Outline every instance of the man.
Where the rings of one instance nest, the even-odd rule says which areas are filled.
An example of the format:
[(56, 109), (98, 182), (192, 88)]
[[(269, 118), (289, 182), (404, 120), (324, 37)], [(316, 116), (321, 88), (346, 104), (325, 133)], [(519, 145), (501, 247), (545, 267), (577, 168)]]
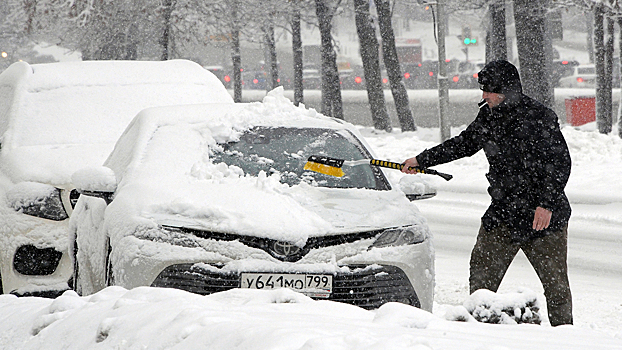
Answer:
[(543, 286), (551, 325), (572, 324), (572, 301), (567, 272), (567, 226), (571, 211), (564, 189), (570, 173), (571, 163), (569, 152), (555, 113), (538, 102), (523, 94), (520, 78), (516, 67), (509, 62), (500, 60), (488, 63), (478, 74), (478, 81), (484, 93), (477, 118), (459, 135), (404, 161), (404, 173), (416, 173), (410, 167), (429, 167), (473, 155), (483, 148), (489, 164), (489, 171), (486, 175), (490, 185), (488, 191), (491, 197), (491, 203), (481, 220), (481, 227), (470, 259), (470, 293), (483, 288), (496, 292), (509, 266), (519, 249), (523, 250), (540, 279)]

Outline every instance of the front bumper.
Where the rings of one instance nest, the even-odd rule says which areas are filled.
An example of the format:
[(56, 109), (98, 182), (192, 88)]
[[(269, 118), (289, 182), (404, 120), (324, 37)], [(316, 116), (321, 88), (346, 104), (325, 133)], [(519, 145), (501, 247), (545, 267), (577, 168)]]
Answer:
[(67, 220), (57, 222), (8, 211), (4, 208), (0, 212), (0, 242), (3, 248), (0, 252), (0, 273), (3, 293), (9, 293), (19, 296), (37, 296), (54, 298), (70, 288), (67, 282), (71, 279), (73, 271), (71, 260), (67, 248)]
[[(399, 302), (421, 308), (421, 302), (404, 271), (397, 267), (388, 265), (349, 265), (346, 272), (337, 271), (333, 275), (333, 290), (329, 297), (319, 299), (347, 303), (367, 309), (375, 309), (388, 302)], [(217, 271), (213, 268), (207, 269), (198, 264), (177, 264), (165, 268), (150, 286), (157, 287), (165, 287), (181, 289), (194, 293), (204, 295), (241, 287), (241, 274), (236, 272)]]
[(208, 239), (198, 239), (194, 236), (183, 235), (184, 240), (166, 241), (140, 239), (134, 236), (125, 237), (121, 241), (113, 242), (111, 258), (114, 284), (130, 289), (139, 286), (173, 287), (200, 294), (209, 294), (233, 288), (239, 288), (241, 273), (260, 273), (317, 274), (333, 276), (333, 290), (329, 298), (371, 309), (376, 308), (386, 302), (395, 301), (419, 307), (432, 312), (434, 287), (434, 252), (430, 237), (418, 244), (407, 244), (394, 247), (370, 248), (375, 239), (365, 239), (353, 242), (320, 247), (309, 250), (300, 261), (290, 262), (277, 260), (263, 249), (251, 247), (238, 241), (227, 241)]

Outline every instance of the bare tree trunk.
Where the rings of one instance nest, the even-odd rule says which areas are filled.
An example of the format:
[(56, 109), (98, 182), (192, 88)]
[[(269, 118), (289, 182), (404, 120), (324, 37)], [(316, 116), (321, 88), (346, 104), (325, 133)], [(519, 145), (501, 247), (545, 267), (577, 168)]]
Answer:
[[(617, 116), (618, 120), (618, 135), (621, 139), (622, 137), (622, 94), (620, 97), (620, 102), (618, 108), (618, 112)], [(622, 34), (622, 18), (618, 17), (618, 26), (621, 33), (619, 34)], [(622, 64), (620, 64), (618, 68), (619, 70), (619, 76), (621, 80), (622, 78)], [(619, 38), (619, 47), (622, 47), (622, 35), (620, 35)], [(622, 82), (620, 85), (622, 86)]]
[(379, 25), (382, 41), (383, 57), (398, 117), (402, 131), (414, 131), (417, 129), (415, 125), (411, 110), (410, 111), (408, 97), (406, 89), (402, 79), (402, 74), (395, 44), (395, 38), (391, 22), (391, 9), (389, 0), (374, 0), (379, 18)]
[(587, 48), (589, 60), (590, 63), (594, 63), (595, 59), (594, 46), (594, 13), (590, 12), (586, 14), (587, 28)]
[(489, 38), (486, 43), (487, 44), (486, 51), (486, 61), (488, 62), (498, 60), (507, 60), (507, 48), (506, 25), (505, 2), (504, 0), (500, 0), (490, 3), (489, 7), (490, 19), (490, 31), (486, 34)]
[[(603, 6), (599, 4), (594, 7), (594, 40), (595, 62), (597, 75), (596, 80), (596, 119), (599, 132), (606, 134), (611, 132), (612, 121), (611, 118), (611, 107), (607, 105), (608, 98), (607, 87), (607, 70), (605, 38), (605, 11)], [(609, 94), (611, 93), (611, 89), (609, 89)]]
[(240, 33), (238, 23), (238, 14), (239, 0), (232, 0), (230, 4), (231, 8), (231, 19), (233, 22), (231, 33), (231, 50), (233, 70), (233, 78), (234, 102), (241, 102), (242, 100), (241, 58), (240, 47)]
[(316, 14), (318, 19), (321, 38), (321, 51), (322, 63), (321, 67), (322, 81), (321, 92), (322, 90), (322, 108), (321, 112), (326, 115), (340, 119), (343, 119), (342, 100), (336, 61), (336, 53), (333, 46), (332, 29), (332, 22), (333, 14), (327, 5), (326, 0), (315, 0), (316, 8)]
[[(549, 77), (547, 67), (551, 67), (552, 63), (547, 61), (552, 58), (546, 54), (546, 24), (545, 26), (546, 1), (535, 2), (528, 0), (514, 0), (514, 13), (520, 70), (523, 86), (523, 92), (547, 106), (551, 108), (554, 100), (554, 93), (550, 79), (542, 79), (542, 77)], [(552, 43), (549, 39), (548, 44)]]
[(267, 66), (268, 74), (266, 87), (268, 91), (269, 91), (275, 88), (279, 85), (278, 78), (278, 69), (277, 56), (275, 44), (274, 27), (272, 22), (264, 27), (264, 34), (266, 50), (266, 60), (265, 65)]
[(29, 35), (33, 34), (34, 29), (35, 25), (35, 20), (36, 12), (37, 0), (24, 0), (23, 3), (24, 10), (26, 14), (26, 34)]
[(379, 130), (392, 131), (391, 123), (387, 111), (382, 87), (379, 56), (379, 44), (376, 37), (376, 32), (371, 20), (368, 0), (354, 0), (355, 18), (356, 25), (360, 46), (360, 53), (362, 60), (368, 99), (370, 106), (374, 128)]
[(605, 88), (604, 97), (607, 99), (604, 101), (607, 124), (604, 128), (608, 134), (612, 129), (613, 109), (612, 101), (613, 99), (612, 95), (613, 81), (613, 66), (614, 44), (614, 30), (615, 22), (612, 17), (607, 16), (605, 19), (605, 74)]
[(292, 46), (293, 54), (294, 86), (294, 104), (297, 106), (304, 102), (303, 93), (303, 54), (301, 34), (301, 20), (300, 9), (296, 4), (295, 6), (292, 23)]
[(172, 8), (173, 4), (172, 3), (173, 0), (163, 0), (163, 18), (164, 26), (162, 35), (160, 38), (159, 43), (162, 49), (161, 59), (162, 61), (170, 59), (170, 52), (169, 47), (170, 39)]

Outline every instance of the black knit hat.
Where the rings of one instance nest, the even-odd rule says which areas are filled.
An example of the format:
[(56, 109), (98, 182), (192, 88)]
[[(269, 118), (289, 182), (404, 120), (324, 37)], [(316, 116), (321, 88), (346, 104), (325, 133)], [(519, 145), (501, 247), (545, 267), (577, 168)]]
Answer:
[(488, 63), (478, 74), (478, 81), (481, 90), (488, 92), (505, 94), (514, 92), (515, 93), (522, 93), (522, 86), (517, 68), (510, 62), (503, 60), (496, 60)]

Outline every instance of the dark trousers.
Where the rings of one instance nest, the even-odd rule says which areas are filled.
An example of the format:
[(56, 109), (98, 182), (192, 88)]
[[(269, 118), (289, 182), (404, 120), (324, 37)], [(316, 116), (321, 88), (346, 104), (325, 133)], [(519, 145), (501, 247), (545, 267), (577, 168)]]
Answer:
[(543, 286), (546, 299), (549, 319), (552, 326), (573, 323), (572, 312), (572, 300), (567, 271), (567, 228), (544, 237), (533, 239), (523, 243), (516, 243), (511, 241), (511, 234), (505, 225), (488, 231), (481, 227), (474, 247), (471, 254), (470, 265), (470, 294), (479, 289), (486, 289), (496, 292), (510, 264), (520, 249), (522, 249), (538, 276)]

